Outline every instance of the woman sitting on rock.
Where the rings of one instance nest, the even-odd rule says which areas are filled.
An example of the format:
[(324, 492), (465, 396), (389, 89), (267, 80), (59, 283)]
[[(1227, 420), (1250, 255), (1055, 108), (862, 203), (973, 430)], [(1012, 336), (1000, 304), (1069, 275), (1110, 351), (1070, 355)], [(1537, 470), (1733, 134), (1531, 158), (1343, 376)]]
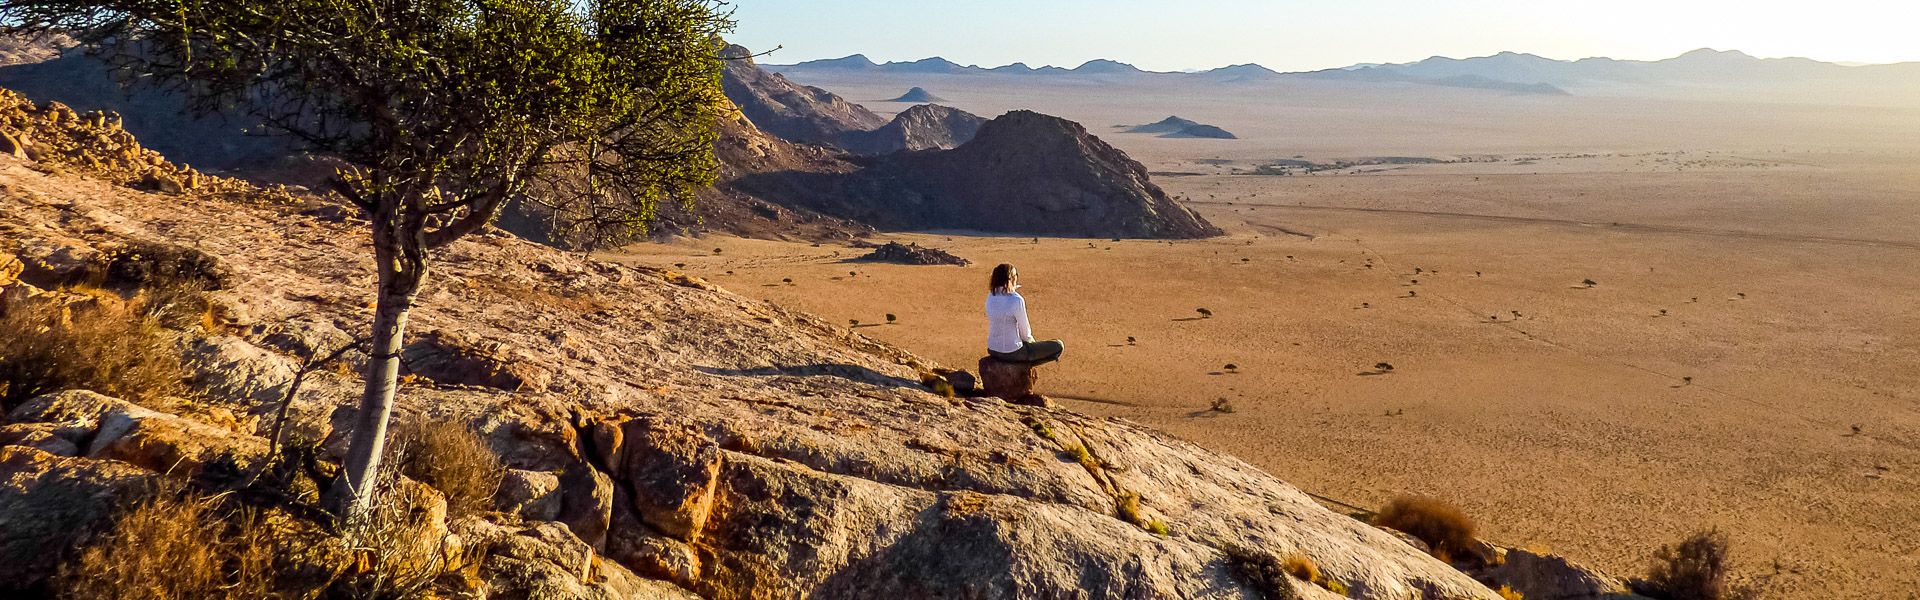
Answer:
[(1018, 294), (1018, 273), (1011, 264), (1000, 264), (994, 268), (990, 281), (990, 294), (986, 300), (985, 308), (989, 321), (988, 355), (1002, 361), (1038, 365), (1058, 360), (1065, 346), (1058, 340), (1035, 341), (1032, 335), (1023, 297)]

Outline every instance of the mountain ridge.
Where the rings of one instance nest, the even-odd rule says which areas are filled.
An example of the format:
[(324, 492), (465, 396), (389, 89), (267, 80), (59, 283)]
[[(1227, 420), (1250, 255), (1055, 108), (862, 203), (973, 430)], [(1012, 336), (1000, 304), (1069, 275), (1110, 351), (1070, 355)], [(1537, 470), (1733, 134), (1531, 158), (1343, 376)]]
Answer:
[(1423, 85), (1492, 91), (1520, 95), (1564, 96), (1590, 89), (1618, 90), (1622, 86), (1639, 86), (1655, 92), (1706, 86), (1766, 90), (1797, 86), (1821, 91), (1827, 83), (1845, 83), (1858, 94), (1898, 88), (1908, 76), (1920, 77), (1920, 62), (1850, 65), (1797, 57), (1761, 58), (1742, 51), (1701, 48), (1661, 60), (1638, 60), (1597, 57), (1557, 59), (1516, 51), (1461, 58), (1439, 56), (1403, 63), (1367, 63), (1316, 70), (1280, 72), (1252, 62), (1189, 72), (1147, 71), (1113, 59), (1093, 59), (1071, 69), (1054, 66), (1032, 67), (1025, 62), (990, 68), (955, 63), (938, 57), (908, 62), (874, 63), (863, 56), (766, 66), (767, 70), (804, 76), (856, 72), (877, 74), (936, 72), (917, 66), (932, 60), (943, 66), (937, 73), (970, 76), (1026, 76), (1110, 82), (1146, 81), (1251, 84), (1305, 79)]

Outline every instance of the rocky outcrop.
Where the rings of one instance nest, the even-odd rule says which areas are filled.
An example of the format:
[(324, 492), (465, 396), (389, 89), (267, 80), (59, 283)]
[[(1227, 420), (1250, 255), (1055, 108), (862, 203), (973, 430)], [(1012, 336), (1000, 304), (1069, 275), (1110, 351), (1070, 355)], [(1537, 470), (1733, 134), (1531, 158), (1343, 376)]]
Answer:
[(24, 593), (56, 572), (64, 553), (107, 524), (124, 499), (142, 492), (159, 479), (155, 474), (121, 462), (59, 456), (42, 450), (19, 445), (0, 446), (0, 592)]
[(886, 120), (865, 108), (819, 88), (797, 84), (780, 74), (767, 71), (755, 65), (752, 51), (733, 44), (722, 52), (727, 59), (721, 83), (725, 94), (755, 126), (778, 137), (791, 141), (831, 144), (846, 132), (871, 130), (884, 125)]
[(1540, 554), (1522, 549), (1508, 549), (1504, 554), (1504, 562), (1486, 572), (1484, 576), (1493, 586), (1503, 586), (1520, 593), (1528, 600), (1624, 600), (1638, 597), (1631, 594), (1626, 585), (1617, 579), (1559, 556), (1548, 554)]
[[(5, 59), (7, 44), (17, 48), (8, 64), (0, 64), (0, 85), (38, 102), (58, 102), (78, 113), (109, 110), (114, 116), (107, 121), (115, 129), (123, 128), (131, 136), (110, 138), (111, 143), (122, 147), (135, 136), (147, 147), (174, 161), (205, 169), (262, 171), (282, 165), (298, 151), (288, 139), (247, 134), (257, 126), (239, 115), (200, 115), (190, 108), (184, 98), (173, 90), (137, 83), (125, 85), (121, 82), (138, 80), (115, 78), (106, 62), (75, 48), (64, 48), (71, 40), (33, 40), (0, 33), (0, 59)], [(150, 185), (163, 190), (186, 181), (176, 173), (158, 173)]]
[(903, 151), (950, 149), (970, 141), (987, 120), (958, 109), (932, 104), (921, 104), (903, 111), (883, 127), (870, 131), (850, 132), (841, 136), (838, 142), (839, 146), (857, 154), (880, 155)]
[(980, 359), (977, 366), (983, 386), (988, 394), (1009, 402), (1042, 406), (1048, 405), (1048, 400), (1033, 391), (1040, 380), (1036, 365), (998, 360), (990, 356)]
[(889, 242), (874, 248), (873, 252), (859, 259), (863, 261), (913, 265), (937, 265), (968, 266), (970, 261), (939, 249), (895, 242)]
[(0, 89), (0, 136), (13, 157), (85, 169), (105, 179), (165, 193), (176, 194), (195, 189), (234, 190), (241, 186), (236, 180), (205, 175), (195, 170), (172, 163), (158, 152), (145, 148), (125, 126), (119, 114), (101, 111), (80, 112), (56, 101), (37, 103), (12, 90)]
[(544, 388), (548, 382), (548, 375), (516, 357), (500, 343), (467, 339), (452, 332), (429, 331), (401, 349), (402, 375), (417, 375), (441, 384), (479, 386), (515, 391)]

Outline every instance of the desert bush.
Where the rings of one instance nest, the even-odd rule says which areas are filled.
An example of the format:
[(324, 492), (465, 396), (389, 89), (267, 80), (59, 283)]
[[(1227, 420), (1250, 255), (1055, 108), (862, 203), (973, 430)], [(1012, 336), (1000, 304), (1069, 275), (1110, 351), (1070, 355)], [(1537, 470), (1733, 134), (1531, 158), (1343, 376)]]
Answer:
[(1267, 600), (1293, 600), (1299, 597), (1282, 562), (1265, 553), (1248, 548), (1234, 546), (1223, 550), (1227, 564), (1234, 575)]
[(116, 286), (145, 289), (160, 287), (176, 287), (201, 291), (216, 290), (224, 287), (227, 277), (215, 258), (196, 249), (168, 244), (144, 242), (134, 242), (108, 251), (104, 255), (104, 283)]
[(1394, 498), (1374, 516), (1373, 524), (1403, 532), (1427, 543), (1435, 557), (1444, 561), (1463, 560), (1478, 556), (1475, 524), (1465, 513), (1455, 506), (1434, 498), (1411, 496)]
[(1632, 580), (1629, 585), (1635, 593), (1662, 600), (1743, 600), (1751, 596), (1750, 592), (1733, 588), (1729, 585), (1727, 560), (1730, 552), (1730, 540), (1715, 528), (1692, 534), (1677, 544), (1662, 547), (1654, 554), (1653, 563), (1645, 578)]
[(185, 393), (184, 370), (175, 347), (156, 319), (135, 314), (115, 303), (99, 302), (99, 307), (68, 314), (67, 309), (43, 304), (20, 304), (0, 316), (0, 379), (0, 407), (12, 407), (35, 396), (68, 389), (86, 389), (135, 402), (148, 402)]
[(204, 291), (191, 285), (170, 282), (141, 288), (129, 302), (130, 307), (135, 315), (154, 319), (161, 326), (169, 329), (186, 330), (197, 327), (209, 333), (219, 333), (220, 325), (213, 303)]
[(274, 539), (264, 521), (248, 513), (230, 513), (218, 507), (212, 499), (181, 496), (177, 491), (164, 491), (139, 502), (119, 516), (113, 527), (81, 548), (76, 558), (63, 565), (57, 577), (59, 597), (69, 600), (172, 600), (188, 598), (216, 600), (250, 600), (279, 598), (273, 576)]
[(405, 475), (439, 490), (446, 498), (450, 515), (474, 514), (490, 509), (505, 472), (504, 465), (474, 430), (463, 423), (432, 420), (421, 420), (401, 429), (395, 437), (395, 453)]
[(426, 500), (418, 495), (430, 493), (418, 486), (403, 485), (396, 464), (405, 465), (403, 449), (396, 448), (395, 457), (382, 467), (375, 480), (375, 500), (368, 509), (342, 526), (342, 542), (354, 559), (355, 567), (344, 577), (333, 582), (328, 591), (327, 597), (388, 600), (417, 598), (444, 572), (450, 557), (442, 555), (440, 540), (423, 540), (420, 534), (426, 529), (422, 520), (433, 516), (416, 506)]

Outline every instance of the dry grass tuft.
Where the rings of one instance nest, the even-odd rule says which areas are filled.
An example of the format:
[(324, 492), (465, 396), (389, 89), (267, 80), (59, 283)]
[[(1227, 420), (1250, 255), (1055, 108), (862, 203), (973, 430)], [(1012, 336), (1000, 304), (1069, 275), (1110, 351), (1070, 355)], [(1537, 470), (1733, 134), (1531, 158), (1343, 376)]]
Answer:
[(1318, 583), (1321, 579), (1321, 575), (1318, 565), (1311, 558), (1299, 553), (1294, 553), (1287, 556), (1281, 563), (1282, 570), (1291, 576), (1299, 580)]
[(183, 498), (175, 493), (160, 493), (133, 506), (119, 517), (114, 527), (80, 550), (77, 558), (64, 564), (57, 578), (60, 598), (71, 600), (173, 600), (177, 599), (250, 600), (282, 597), (275, 588), (273, 571), (274, 539), (264, 521), (250, 514), (223, 514), (209, 498)]
[(394, 438), (395, 451), (403, 474), (439, 490), (446, 498), (450, 514), (455, 516), (476, 514), (490, 509), (506, 469), (500, 460), (473, 429), (462, 423), (431, 420), (423, 420), (402, 428)]
[(178, 353), (156, 319), (134, 314), (120, 304), (102, 301), (94, 308), (69, 314), (67, 309), (39, 304), (22, 305), (0, 314), (0, 377), (0, 407), (9, 409), (28, 399), (48, 393), (71, 389), (85, 389), (139, 403), (146, 403), (185, 394), (184, 371)]
[(1434, 556), (1444, 561), (1471, 560), (1478, 556), (1475, 524), (1465, 513), (1455, 506), (1434, 498), (1409, 496), (1394, 499), (1377, 513), (1373, 520), (1373, 524), (1406, 533), (1428, 544)]
[(157, 324), (170, 329), (183, 330), (198, 328), (210, 334), (224, 333), (224, 323), (215, 306), (203, 290), (188, 286), (168, 283), (140, 289), (129, 302), (133, 310), (137, 315), (154, 319)]

